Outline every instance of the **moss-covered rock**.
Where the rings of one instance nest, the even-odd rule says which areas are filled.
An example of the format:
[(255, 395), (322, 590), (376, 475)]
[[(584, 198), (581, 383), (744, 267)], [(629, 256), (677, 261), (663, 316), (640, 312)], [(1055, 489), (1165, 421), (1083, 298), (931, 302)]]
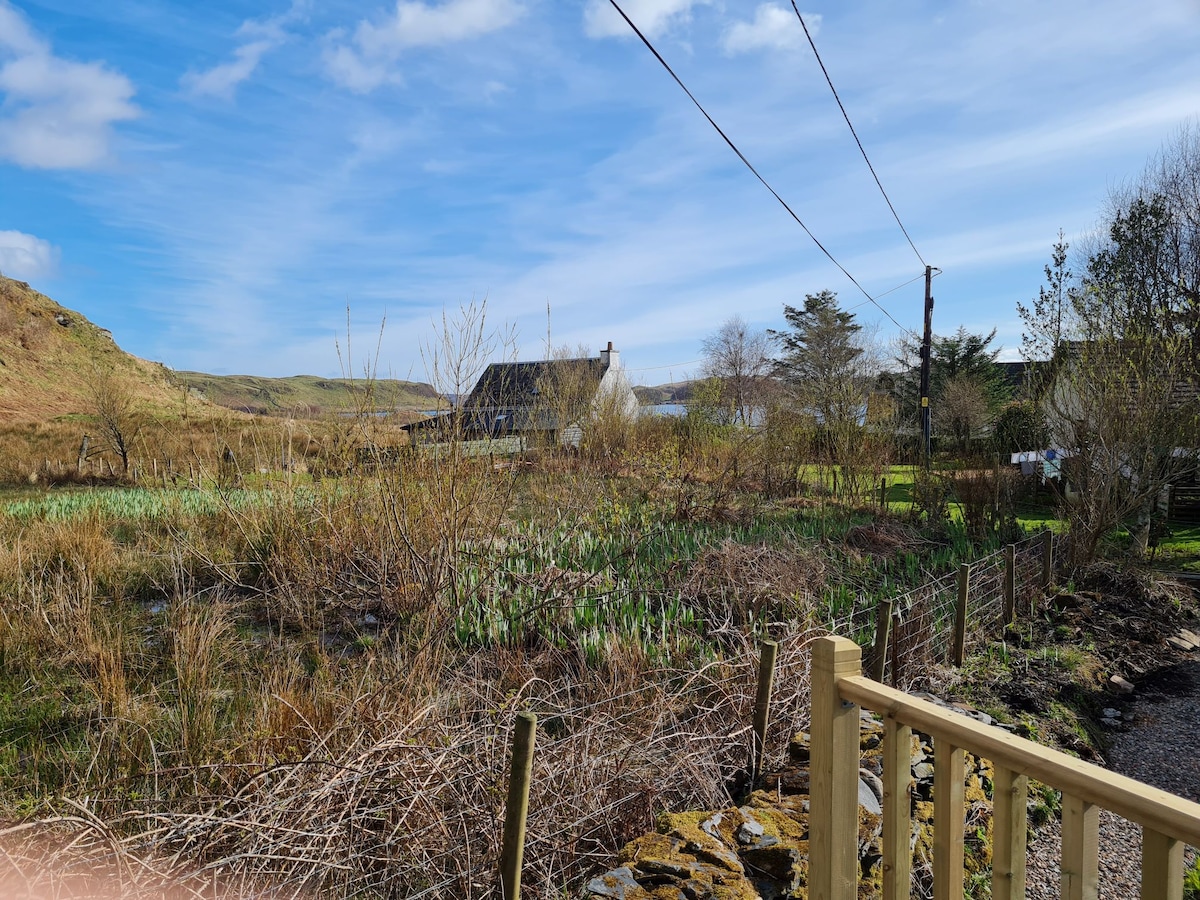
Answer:
[[(787, 767), (764, 778), (764, 789), (754, 791), (742, 806), (717, 811), (664, 814), (657, 830), (628, 844), (620, 855), (621, 867), (592, 880), (587, 887), (593, 895), (618, 900), (772, 900), (807, 898), (809, 833), (809, 735), (797, 734), (789, 745)], [(858, 846), (860, 873), (858, 895), (861, 900), (880, 897), (882, 884), (881, 810), (883, 722), (864, 713), (860, 741), (860, 792)], [(964, 795), (964, 819), (967, 835), (965, 866), (967, 873), (985, 872), (990, 865), (991, 798), (992, 769), (990, 764), (968, 755)], [(932, 742), (928, 737), (914, 734), (912, 752), (912, 846), (918, 881), (930, 868), (933, 853)]]

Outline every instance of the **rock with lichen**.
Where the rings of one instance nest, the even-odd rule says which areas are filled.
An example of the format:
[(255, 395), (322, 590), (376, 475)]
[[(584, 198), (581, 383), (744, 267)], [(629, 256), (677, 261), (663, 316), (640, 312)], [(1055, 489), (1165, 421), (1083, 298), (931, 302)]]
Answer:
[[(620, 866), (591, 880), (587, 887), (591, 896), (622, 900), (773, 900), (807, 898), (809, 824), (809, 735), (797, 734), (788, 747), (788, 766), (763, 778), (763, 788), (752, 792), (742, 805), (718, 811), (663, 814), (657, 831), (632, 841), (621, 853)], [(882, 756), (883, 726), (878, 718), (864, 711), (860, 739), (858, 858), (860, 862), (859, 899), (880, 897), (882, 881)], [(914, 879), (923, 883), (931, 869), (933, 845), (933, 744), (928, 737), (914, 733), (911, 758)], [(964, 790), (966, 834), (966, 872), (983, 872), (990, 866), (991, 766), (985, 762), (969, 756)], [(958, 710), (970, 716), (975, 711)]]

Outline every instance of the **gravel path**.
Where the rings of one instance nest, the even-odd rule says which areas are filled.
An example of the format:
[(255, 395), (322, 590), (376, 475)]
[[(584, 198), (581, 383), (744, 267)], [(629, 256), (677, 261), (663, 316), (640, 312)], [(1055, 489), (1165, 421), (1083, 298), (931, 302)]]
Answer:
[[(1130, 710), (1134, 720), (1115, 740), (1108, 756), (1111, 769), (1189, 799), (1200, 801), (1200, 663), (1190, 662), (1171, 667), (1140, 686)], [(1106, 811), (1100, 811), (1100, 875), (1099, 898), (1105, 900), (1137, 900), (1139, 895), (1141, 840), (1140, 828)], [(1028, 847), (1027, 896), (1031, 900), (1056, 900), (1059, 896), (1059, 864), (1062, 829), (1054, 820), (1041, 829)]]

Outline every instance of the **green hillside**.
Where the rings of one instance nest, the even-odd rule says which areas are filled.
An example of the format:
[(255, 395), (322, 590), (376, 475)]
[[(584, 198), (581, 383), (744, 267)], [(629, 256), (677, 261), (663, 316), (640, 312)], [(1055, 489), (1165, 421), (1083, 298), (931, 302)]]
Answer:
[(88, 413), (95, 408), (94, 392), (98, 377), (116, 384), (143, 408), (163, 411), (180, 406), (182, 395), (165, 366), (135, 357), (119, 349), (109, 332), (30, 287), (27, 283), (0, 276), (0, 423), (9, 424), (41, 422)]
[(211, 402), (227, 408), (262, 415), (285, 415), (307, 417), (341, 413), (428, 410), (446, 403), (429, 384), (391, 379), (379, 379), (372, 381), (302, 375), (278, 378), (241, 375), (221, 376), (195, 372), (180, 371), (173, 374), (185, 385)]

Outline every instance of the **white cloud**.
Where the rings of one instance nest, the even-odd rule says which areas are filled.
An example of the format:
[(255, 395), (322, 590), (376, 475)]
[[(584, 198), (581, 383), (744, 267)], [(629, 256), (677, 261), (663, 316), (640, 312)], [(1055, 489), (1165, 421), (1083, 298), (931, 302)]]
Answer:
[(230, 99), (236, 87), (254, 72), (265, 53), (276, 47), (277, 43), (270, 40), (255, 40), (241, 45), (234, 52), (234, 59), (202, 72), (190, 72), (184, 75), (182, 80), (184, 84), (193, 94), (214, 96)]
[(135, 89), (126, 77), (98, 62), (80, 63), (56, 57), (47, 44), (34, 34), (22, 17), (4, 0), (0, 0), (0, 87), (4, 113), (0, 118), (0, 157), (30, 168), (88, 168), (107, 160), (113, 124), (137, 117), (138, 111), (131, 101)]
[(344, 32), (331, 35), (332, 43), (325, 53), (325, 62), (330, 75), (338, 83), (354, 91), (367, 92), (383, 84), (400, 80), (393, 67), (403, 52), (409, 48), (438, 46), (475, 39), (504, 28), (516, 21), (525, 12), (518, 0), (447, 0), (439, 5), (430, 5), (418, 0), (397, 0), (394, 13), (382, 22), (360, 21), (350, 41), (344, 42)]
[(19, 231), (11, 230), (0, 230), (0, 271), (10, 277), (27, 280), (50, 276), (56, 271), (60, 251), (47, 241)]
[(181, 81), (192, 94), (227, 98), (233, 97), (234, 88), (252, 76), (264, 54), (278, 46), (278, 42), (267, 40), (246, 42), (233, 52), (234, 59), (203, 72), (188, 72)]
[[(660, 36), (673, 26), (689, 20), (691, 11), (694, 6), (705, 4), (710, 0), (624, 0), (621, 7), (637, 27), (649, 38)], [(588, 0), (584, 15), (585, 32), (591, 38), (618, 37), (633, 37), (632, 31), (608, 0)]]
[[(753, 22), (735, 22), (723, 35), (723, 46), (726, 53), (731, 55), (759, 50), (790, 50), (802, 46), (805, 41), (801, 24), (796, 18), (794, 9), (770, 4), (762, 4), (757, 8)], [(822, 18), (820, 14), (804, 13), (804, 20), (810, 32), (815, 35), (819, 28)]]
[(304, 7), (303, 0), (294, 0), (290, 9), (284, 14), (263, 20), (246, 20), (234, 35), (244, 40), (234, 51), (234, 59), (200, 72), (190, 71), (181, 78), (181, 83), (195, 95), (206, 95), (231, 99), (236, 87), (252, 75), (259, 65), (264, 55), (280, 46), (288, 37), (284, 27), (302, 14)]

